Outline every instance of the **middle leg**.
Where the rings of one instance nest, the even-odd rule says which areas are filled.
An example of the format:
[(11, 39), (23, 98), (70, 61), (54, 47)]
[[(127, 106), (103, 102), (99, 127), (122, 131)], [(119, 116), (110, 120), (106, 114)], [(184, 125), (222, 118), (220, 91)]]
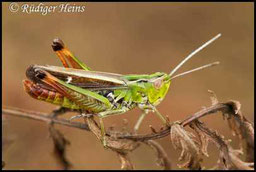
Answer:
[(145, 117), (149, 112), (149, 110), (147, 109), (143, 109), (143, 113), (142, 113), (134, 127), (134, 131), (136, 134), (142, 122)]

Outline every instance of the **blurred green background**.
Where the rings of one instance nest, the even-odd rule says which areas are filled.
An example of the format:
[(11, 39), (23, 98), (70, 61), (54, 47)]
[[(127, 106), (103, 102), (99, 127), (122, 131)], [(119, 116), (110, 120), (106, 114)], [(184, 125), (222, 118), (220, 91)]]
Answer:
[[(173, 81), (165, 100), (157, 107), (162, 114), (168, 115), (171, 121), (181, 120), (204, 107), (211, 105), (209, 89), (214, 91), (220, 101), (226, 101), (231, 99), (240, 101), (242, 105), (242, 112), (248, 119), (253, 121), (254, 108), (253, 104), (254, 86), (253, 74), (254, 66), (254, 42), (253, 3), (78, 3), (70, 3), (70, 5), (85, 5), (85, 11), (81, 13), (51, 13), (45, 16), (37, 13), (26, 14), (19, 11), (15, 13), (10, 12), (9, 7), (10, 3), (3, 3), (3, 40), (2, 93), (3, 107), (14, 107), (43, 112), (51, 112), (57, 106), (32, 99), (23, 89), (22, 80), (26, 78), (25, 73), (28, 66), (32, 64), (61, 66), (60, 62), (52, 50), (51, 45), (52, 40), (57, 37), (61, 38), (73, 53), (94, 70), (124, 74), (148, 74), (159, 71), (164, 72), (169, 72), (186, 56), (205, 42), (221, 32), (223, 36), (209, 46), (186, 63), (178, 72), (185, 71), (215, 61), (221, 61), (219, 66), (195, 73)], [(4, 144), (2, 156), (6, 164), (6, 169), (61, 169), (52, 155), (54, 145), (49, 137), (48, 129), (45, 123), (16, 117), (4, 116), (3, 133)], [(92, 133), (56, 125), (71, 143), (67, 150), (67, 157), (73, 164), (73, 169), (120, 169), (119, 160), (115, 153), (105, 149)], [(161, 169), (154, 164), (156, 158), (153, 151), (147, 146), (142, 146), (129, 155), (136, 169)], [(232, 145), (238, 148), (238, 139), (232, 136), (227, 124), (219, 114), (207, 117), (202, 120), (209, 126), (221, 132), (225, 137), (233, 140)], [(125, 114), (104, 119), (106, 128), (114, 124), (117, 130), (121, 130), (124, 118), (129, 121), (128, 126), (131, 131), (140, 114), (140, 110), (135, 109)], [(173, 149), (170, 139), (167, 137), (158, 141), (167, 152), (172, 162), (173, 168), (177, 169), (177, 161), (180, 151)], [(161, 126), (161, 121), (153, 114), (149, 114), (143, 122), (139, 133), (150, 133), (148, 125), (152, 125), (158, 130)], [(204, 159), (204, 166), (209, 167), (213, 166), (218, 156), (218, 151), (214, 145), (210, 144), (208, 149), (210, 157)], [(44, 3), (44, 5), (58, 5), (62, 3)], [(71, 114), (63, 116), (69, 118)], [(26, 3), (18, 3), (20, 6)], [(37, 5), (39, 3), (27, 3)]]

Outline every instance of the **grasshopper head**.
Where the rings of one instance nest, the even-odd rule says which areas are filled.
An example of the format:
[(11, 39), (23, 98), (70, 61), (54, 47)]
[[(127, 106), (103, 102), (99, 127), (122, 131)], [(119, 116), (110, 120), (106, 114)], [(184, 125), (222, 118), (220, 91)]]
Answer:
[(170, 77), (168, 74), (164, 73), (159, 73), (159, 72), (152, 75), (157, 75), (157, 76), (149, 80), (150, 85), (147, 90), (148, 94), (147, 96), (150, 103), (151, 104), (156, 106), (157, 105), (163, 100), (166, 94), (167, 93), (171, 82)]

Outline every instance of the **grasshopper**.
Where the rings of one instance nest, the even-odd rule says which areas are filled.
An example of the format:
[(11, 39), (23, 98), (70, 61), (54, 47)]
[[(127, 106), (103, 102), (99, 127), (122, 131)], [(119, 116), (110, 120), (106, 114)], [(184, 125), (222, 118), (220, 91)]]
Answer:
[(103, 122), (103, 118), (114, 115), (122, 114), (136, 107), (140, 108), (143, 112), (139, 118), (134, 128), (135, 132), (138, 130), (141, 123), (145, 116), (150, 112), (155, 113), (166, 126), (169, 126), (168, 119), (159, 112), (156, 107), (165, 97), (169, 89), (170, 84), (173, 79), (187, 74), (196, 71), (219, 64), (219, 62), (211, 63), (173, 76), (174, 73), (188, 60), (194, 55), (222, 35), (218, 34), (190, 54), (168, 74), (163, 72), (158, 72), (151, 74), (133, 74), (125, 75), (103, 72), (93, 71), (85, 64), (78, 59), (64, 44), (60, 39), (54, 39), (52, 46), (53, 49), (61, 61), (64, 67), (32, 65), (26, 70), (26, 75), (29, 80), (23, 80), (24, 89), (29, 95), (38, 100), (44, 101), (70, 109), (75, 110), (79, 110), (83, 113), (73, 118), (85, 116), (89, 114), (98, 116), (100, 124), (103, 145), (106, 146), (105, 137), (105, 131)]

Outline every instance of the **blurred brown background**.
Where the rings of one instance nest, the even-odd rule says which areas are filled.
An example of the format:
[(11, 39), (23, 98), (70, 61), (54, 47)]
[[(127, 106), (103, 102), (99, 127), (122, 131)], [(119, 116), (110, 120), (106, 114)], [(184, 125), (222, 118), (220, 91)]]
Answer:
[[(209, 46), (186, 63), (178, 73), (205, 64), (216, 61), (222, 62), (219, 66), (195, 73), (173, 81), (168, 94), (163, 102), (158, 107), (159, 111), (168, 116), (172, 121), (181, 120), (205, 106), (211, 105), (208, 89), (213, 90), (218, 97), (219, 101), (226, 101), (231, 99), (240, 101), (242, 105), (242, 112), (247, 118), (253, 121), (254, 108), (253, 103), (254, 88), (253, 71), (254, 67), (253, 50), (254, 44), (253, 3), (70, 3), (70, 5), (85, 5), (85, 13), (51, 13), (44, 16), (36, 13), (26, 14), (19, 11), (15, 13), (10, 12), (8, 8), (11, 3), (3, 3), (3, 89), (3, 107), (17, 107), (40, 112), (51, 112), (56, 106), (43, 102), (34, 100), (23, 91), (22, 80), (26, 78), (25, 73), (27, 67), (32, 64), (61, 66), (60, 62), (51, 49), (51, 41), (57, 37), (61, 38), (71, 50), (83, 61), (94, 70), (126, 74), (148, 74), (159, 71), (164, 72), (169, 72), (186, 56), (205, 42), (221, 32), (223, 36)], [(46, 123), (14, 117), (6, 116), (3, 126), (4, 149), (2, 155), (3, 159), (6, 163), (6, 169), (59, 169), (60, 167), (52, 155), (53, 145), (48, 133), (48, 129)], [(70, 140), (71, 144), (67, 151), (67, 158), (74, 164), (73, 169), (120, 169), (119, 159), (114, 152), (105, 149), (92, 133), (56, 125), (65, 136)], [(136, 169), (160, 169), (155, 164), (155, 154), (149, 147), (143, 146), (133, 152), (130, 157)], [(225, 137), (233, 140), (232, 145), (238, 148), (238, 139), (232, 136), (227, 124), (219, 114), (202, 119), (209, 126), (220, 131)], [(105, 119), (105, 125), (108, 127), (115, 123), (116, 129), (120, 130), (123, 124), (123, 118), (128, 119), (129, 127), (131, 131), (140, 114), (140, 110), (136, 109), (121, 116), (116, 116)], [(173, 149), (169, 137), (158, 140), (167, 152), (175, 168), (177, 168), (177, 160), (180, 152)], [(149, 114), (143, 122), (139, 133), (150, 133), (148, 125), (152, 125), (158, 130), (162, 122), (153, 114)], [(210, 157), (205, 159), (204, 164), (207, 168), (213, 166), (217, 160), (218, 152), (214, 145), (210, 144), (208, 149)], [(44, 5), (58, 5), (62, 3), (44, 3)], [(70, 118), (70, 114), (64, 117)], [(27, 3), (32, 4), (38, 5), (38, 3)], [(21, 5), (26, 3), (17, 3)]]

